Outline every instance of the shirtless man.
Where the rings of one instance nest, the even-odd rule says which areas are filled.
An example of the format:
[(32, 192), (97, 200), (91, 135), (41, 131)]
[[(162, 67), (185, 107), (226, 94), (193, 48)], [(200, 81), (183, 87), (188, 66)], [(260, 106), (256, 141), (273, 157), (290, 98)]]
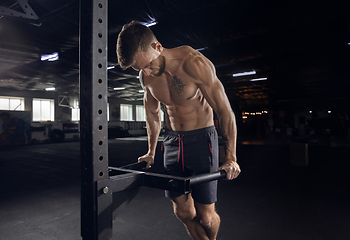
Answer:
[[(184, 46), (172, 49), (163, 48), (150, 29), (134, 21), (124, 26), (118, 37), (117, 44), (118, 63), (124, 69), (131, 67), (136, 70), (140, 71), (141, 83), (144, 89), (144, 104), (145, 108), (148, 139), (148, 152), (139, 158), (139, 162), (143, 161), (147, 162), (147, 169), (153, 164), (155, 155), (158, 138), (161, 128), (160, 110), (163, 103), (166, 118), (167, 130), (164, 140), (164, 165), (169, 174), (182, 176), (222, 170), (227, 171), (227, 179), (231, 180), (237, 177), (241, 171), (237, 162), (236, 151), (236, 142), (237, 134), (235, 117), (223, 87), (216, 74), (214, 65), (199, 52), (188, 46)], [(172, 199), (175, 215), (183, 222), (192, 238), (196, 240), (212, 240), (216, 239), (220, 223), (220, 219), (215, 210), (215, 203), (217, 199), (217, 180), (193, 187), (191, 194), (182, 195), (166, 191), (166, 196)], [(218, 169), (218, 142), (213, 120), (213, 109), (218, 116), (225, 149), (225, 162)]]

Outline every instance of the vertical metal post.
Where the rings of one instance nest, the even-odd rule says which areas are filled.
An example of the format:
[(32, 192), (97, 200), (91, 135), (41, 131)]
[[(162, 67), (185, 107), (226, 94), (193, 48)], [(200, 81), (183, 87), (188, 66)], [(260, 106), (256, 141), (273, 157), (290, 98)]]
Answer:
[(84, 240), (97, 239), (107, 239), (111, 238), (112, 232), (112, 218), (110, 209), (112, 200), (111, 193), (108, 193), (108, 188), (104, 187), (100, 182), (108, 181), (108, 141), (107, 102), (107, 38), (108, 29), (107, 25), (108, 9), (108, 0), (80, 0), (80, 105), (81, 167), (81, 234)]

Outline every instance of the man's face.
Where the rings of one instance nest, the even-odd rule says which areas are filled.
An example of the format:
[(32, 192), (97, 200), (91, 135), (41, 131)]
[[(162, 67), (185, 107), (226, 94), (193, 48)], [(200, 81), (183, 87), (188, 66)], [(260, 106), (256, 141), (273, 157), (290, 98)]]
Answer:
[(155, 49), (151, 48), (150, 48), (145, 51), (139, 51), (136, 55), (135, 59), (135, 63), (132, 66), (132, 68), (138, 71), (141, 70), (147, 76), (161, 76), (163, 73), (165, 69), (165, 57), (159, 54), (161, 53)]

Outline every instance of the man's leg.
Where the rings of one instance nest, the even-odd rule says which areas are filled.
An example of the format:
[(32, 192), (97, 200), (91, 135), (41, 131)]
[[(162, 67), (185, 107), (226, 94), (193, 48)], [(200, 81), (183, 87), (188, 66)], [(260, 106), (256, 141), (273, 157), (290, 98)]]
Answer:
[(210, 240), (215, 240), (218, 233), (219, 228), (220, 224), (220, 218), (215, 209), (215, 203), (209, 204), (205, 204), (195, 203), (195, 205), (197, 216), (207, 235)]
[[(187, 229), (191, 237), (195, 240), (215, 240), (219, 227), (220, 223), (220, 219), (218, 215), (215, 210), (215, 203), (211, 204), (195, 204), (191, 194), (183, 195), (179, 197), (172, 199), (174, 208), (174, 212), (177, 217), (183, 222)], [(196, 211), (196, 207), (198, 208)]]

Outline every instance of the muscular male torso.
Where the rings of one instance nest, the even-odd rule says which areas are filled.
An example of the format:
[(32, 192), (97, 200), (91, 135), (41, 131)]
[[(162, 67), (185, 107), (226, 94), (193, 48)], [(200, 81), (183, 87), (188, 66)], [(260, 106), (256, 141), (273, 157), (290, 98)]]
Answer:
[(174, 131), (188, 131), (207, 127), (213, 125), (213, 113), (212, 109), (204, 97), (197, 84), (199, 79), (195, 79), (185, 70), (191, 68), (189, 58), (203, 57), (200, 53), (189, 47), (184, 46), (170, 50), (173, 58), (167, 60), (166, 65), (167, 70), (162, 75), (158, 77), (151, 76), (144, 79), (144, 86), (150, 92), (153, 97), (164, 105), (167, 127)]

